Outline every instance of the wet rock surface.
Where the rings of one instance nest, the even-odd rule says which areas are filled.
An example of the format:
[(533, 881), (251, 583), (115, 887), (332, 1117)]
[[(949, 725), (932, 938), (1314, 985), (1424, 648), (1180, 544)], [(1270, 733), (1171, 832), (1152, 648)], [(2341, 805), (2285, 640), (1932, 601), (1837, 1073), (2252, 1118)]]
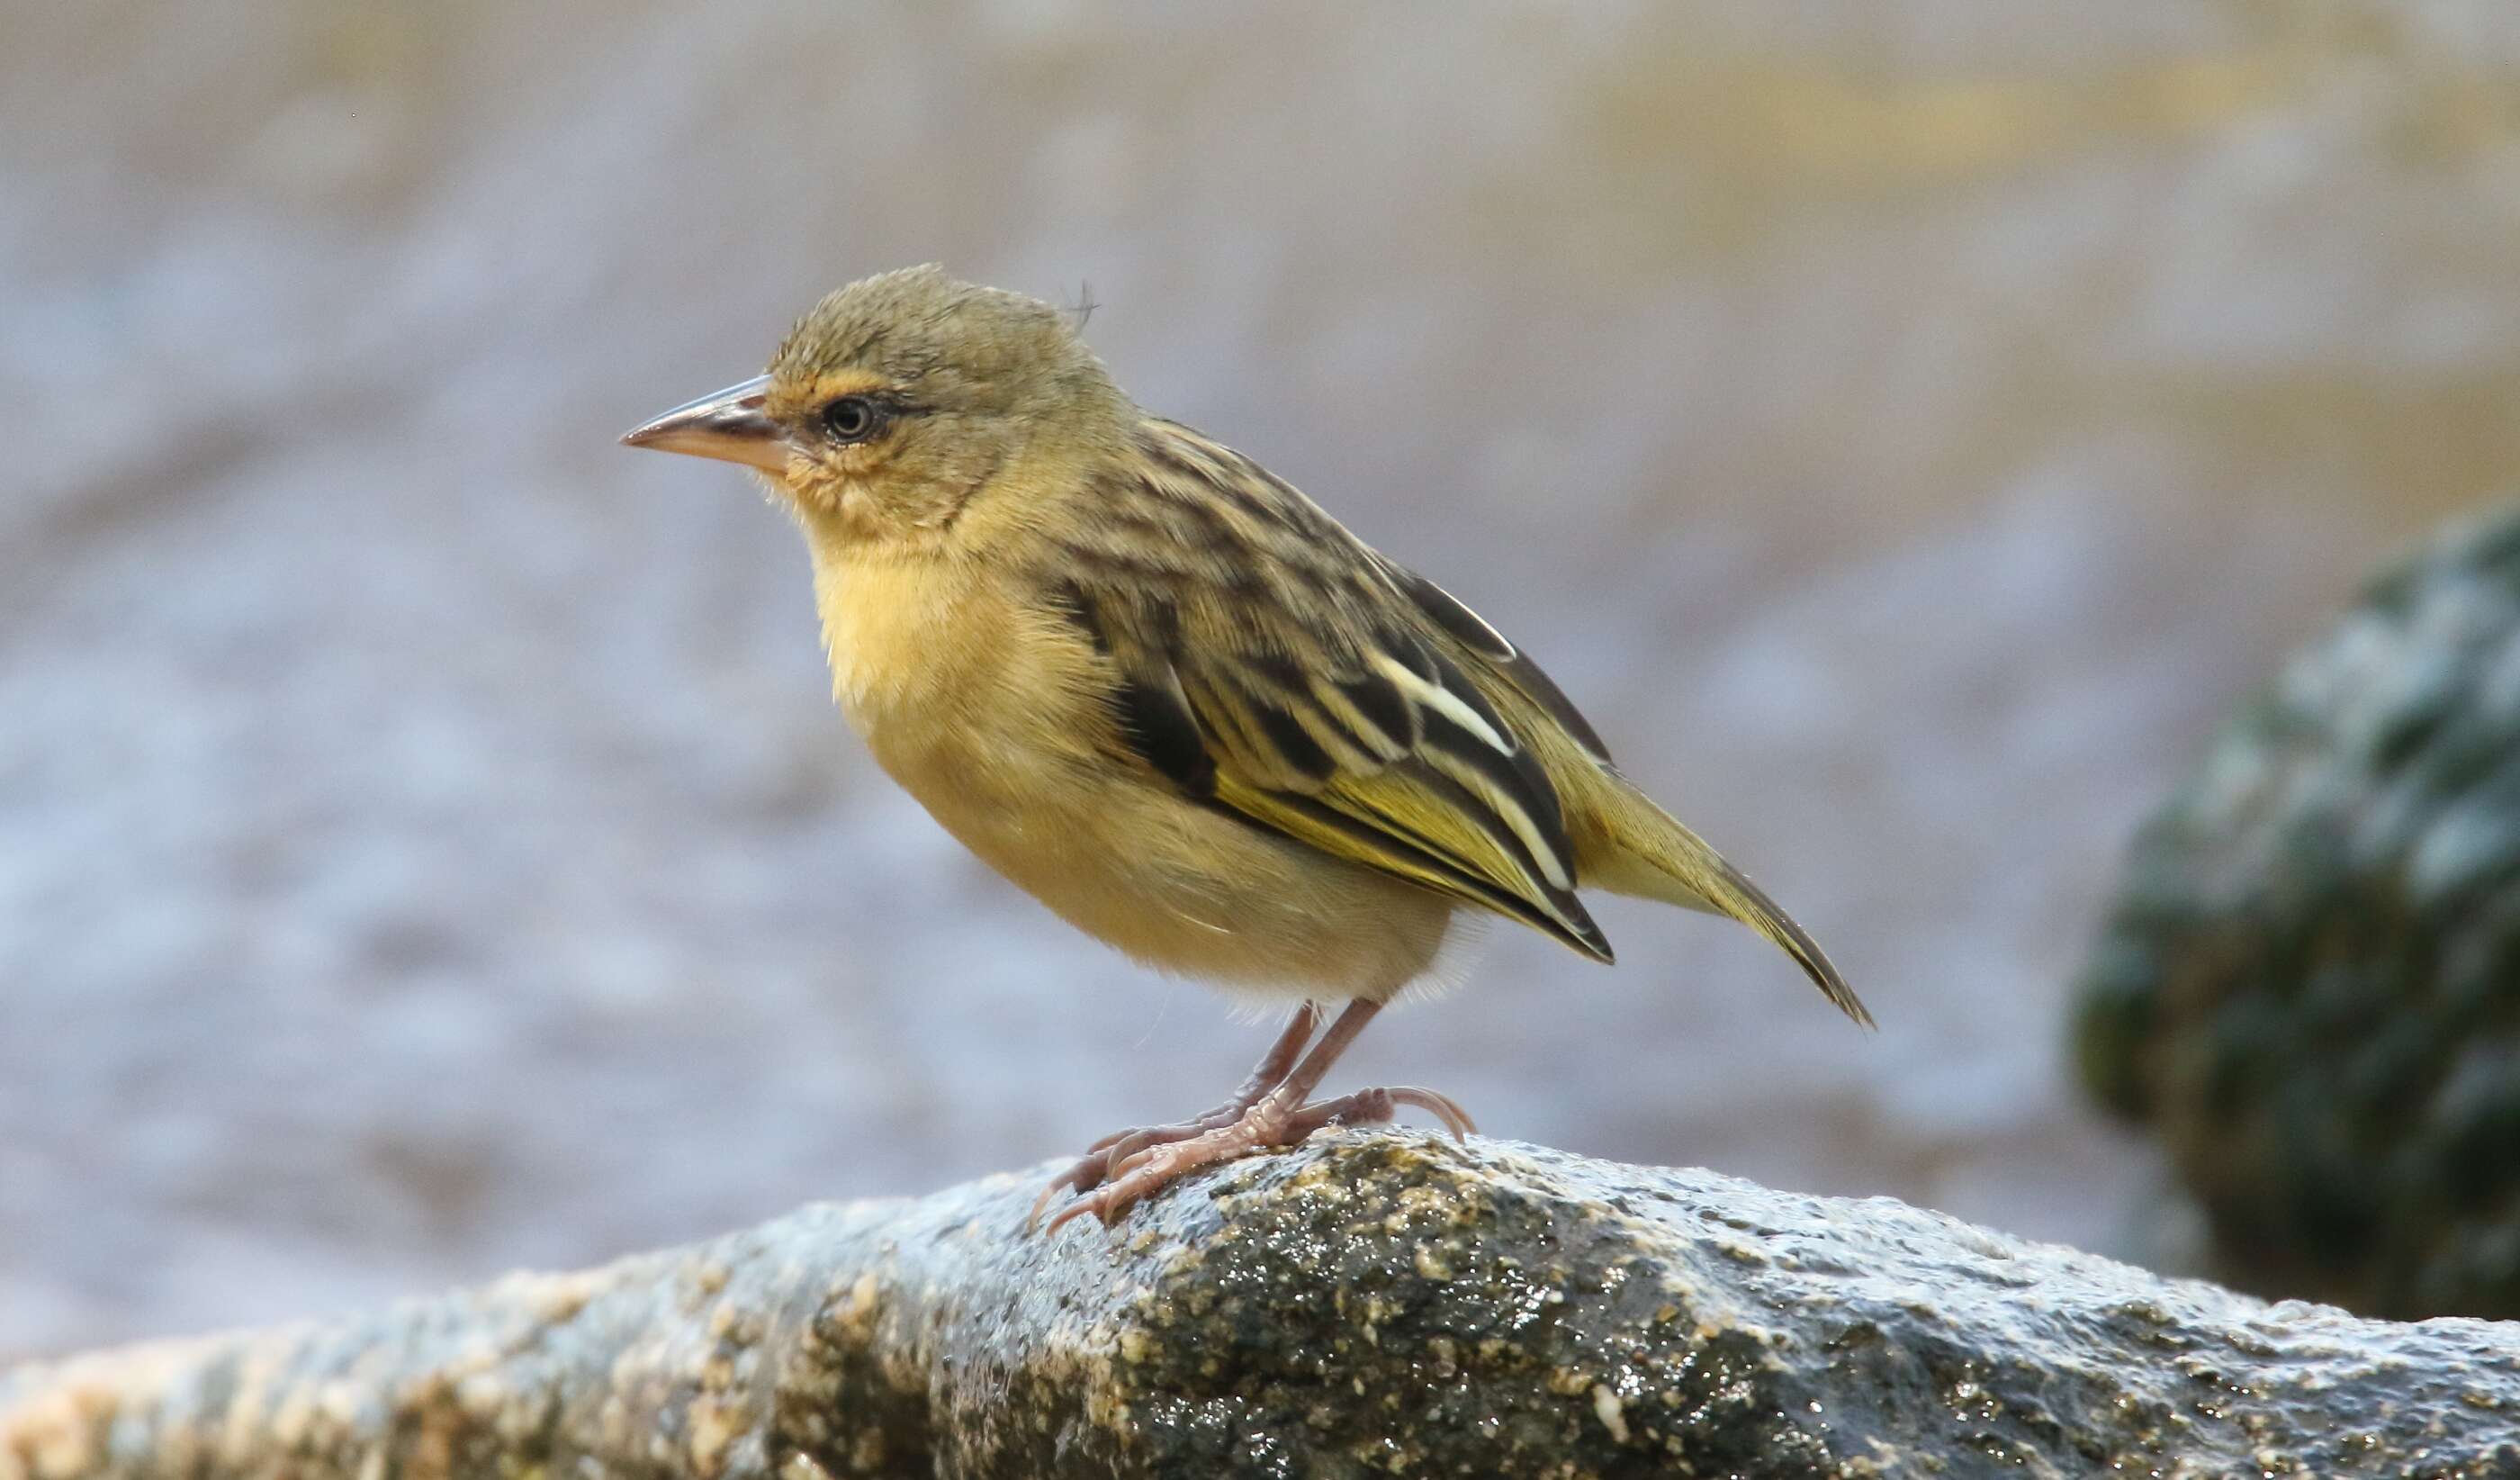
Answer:
[(2262, 1293), (2330, 1299), (2374, 1315), (2520, 1317), (2520, 507), (2453, 529), (2392, 570), (2240, 712), (2136, 843), (2106, 929), (2081, 983), (2077, 1044), (2087, 1083), (2109, 1107), (2153, 1129), (2211, 1226), (2216, 1272)]
[(98, 1354), (0, 1376), (0, 1478), (609, 1474), (815, 1477), (852, 1475), (2501, 1475), (2520, 1470), (2520, 1345), (2509, 1328), (2468, 1319), (2395, 1325), (2298, 1303), (2277, 1306), (1991, 1232), (1894, 1202), (1799, 1197), (1703, 1172), (1633, 1168), (1512, 1143), (1343, 1133), (1174, 1188), (1113, 1230), (1021, 1231), (1038, 1174), (992, 1178), (919, 1199), (815, 1206), (740, 1234), (578, 1274), (527, 1275), (363, 1318)]

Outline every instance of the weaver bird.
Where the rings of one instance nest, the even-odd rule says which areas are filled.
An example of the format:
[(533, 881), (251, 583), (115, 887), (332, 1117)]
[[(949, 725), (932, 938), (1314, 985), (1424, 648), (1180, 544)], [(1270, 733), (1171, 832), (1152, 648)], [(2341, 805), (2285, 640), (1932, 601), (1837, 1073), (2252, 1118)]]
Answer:
[(1333, 1061), (1385, 1003), (1427, 971), (1466, 915), (1502, 913), (1605, 964), (1612, 948), (1577, 895), (1588, 886), (1733, 917), (1781, 947), (1841, 1011), (1868, 1026), (1867, 1010), (1811, 938), (1740, 872), (1621, 775), (1592, 726), (1521, 649), (1443, 589), (1369, 547), (1296, 489), (1233, 448), (1137, 406), (1050, 303), (950, 278), (930, 265), (871, 277), (832, 293), (792, 329), (765, 374), (676, 409), (627, 434), (625, 443), (737, 462), (757, 470), (805, 534), (837, 703), (881, 766), (970, 851), (1075, 926), (1152, 967), (1295, 1002), (1289, 1024), (1239, 1090), (1204, 1116), (1107, 1136), (1042, 1193), (1076, 1192), (1050, 1226), (1090, 1211), (1106, 1221), (1186, 1171), (1417, 1105), (1464, 1134), (1471, 1121), (1450, 1098), (1420, 1087), (1374, 1088), (1315, 1102)]

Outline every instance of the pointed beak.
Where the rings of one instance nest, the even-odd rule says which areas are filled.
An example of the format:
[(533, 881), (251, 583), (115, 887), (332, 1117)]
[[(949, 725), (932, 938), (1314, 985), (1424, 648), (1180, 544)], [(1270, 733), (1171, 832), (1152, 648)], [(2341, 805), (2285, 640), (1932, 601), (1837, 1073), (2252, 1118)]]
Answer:
[(622, 444), (742, 463), (777, 477), (787, 471), (789, 443), (783, 430), (763, 411), (769, 379), (765, 374), (682, 405), (623, 435)]

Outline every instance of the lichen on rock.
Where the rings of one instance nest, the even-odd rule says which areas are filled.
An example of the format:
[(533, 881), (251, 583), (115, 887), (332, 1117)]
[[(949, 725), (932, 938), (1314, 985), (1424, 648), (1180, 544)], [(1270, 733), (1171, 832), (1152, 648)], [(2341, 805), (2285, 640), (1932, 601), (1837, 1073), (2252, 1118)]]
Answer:
[(1625, 1167), (1509, 1143), (1343, 1131), (1174, 1186), (1116, 1226), (1028, 1235), (1023, 1221), (1042, 1172), (991, 1179), (917, 1199), (813, 1207), (743, 1233), (578, 1274), (519, 1277), (359, 1319), (84, 1357), (0, 1376), (0, 1480), (541, 1477), (564, 1473), (784, 1480), (872, 1476), (1750, 1476), (2512, 1473), (2520, 1459), (2520, 1341), (2483, 1321), (2393, 1325), (2316, 1306), (2275, 1306), (1987, 1231), (1890, 1201), (1797, 1197), (1707, 1173)]

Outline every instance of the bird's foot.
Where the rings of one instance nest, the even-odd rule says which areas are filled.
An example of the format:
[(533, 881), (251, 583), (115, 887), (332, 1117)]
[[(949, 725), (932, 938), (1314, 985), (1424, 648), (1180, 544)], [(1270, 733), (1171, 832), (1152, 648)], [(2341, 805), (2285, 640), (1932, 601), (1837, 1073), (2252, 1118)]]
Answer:
[(1148, 1148), (1180, 1142), (1235, 1125), (1268, 1092), (1265, 1086), (1259, 1092), (1238, 1095), (1216, 1108), (1183, 1122), (1160, 1126), (1133, 1128), (1108, 1134), (1092, 1143), (1085, 1155), (1042, 1189), (1026, 1221), (1028, 1227), (1037, 1223), (1046, 1207), (1063, 1191), (1086, 1192), (1103, 1183), (1114, 1167)]
[(1327, 1125), (1355, 1126), (1387, 1123), (1403, 1103), (1424, 1109), (1439, 1118), (1460, 1138), (1476, 1130), (1468, 1115), (1450, 1097), (1418, 1086), (1367, 1088), (1333, 1099), (1305, 1104), (1273, 1090), (1236, 1112), (1229, 1107), (1181, 1125), (1126, 1132), (1107, 1138), (1077, 1165), (1042, 1190), (1029, 1224), (1058, 1193), (1072, 1187), (1081, 1193), (1049, 1219), (1050, 1231), (1090, 1211), (1108, 1226), (1137, 1203), (1185, 1174), (1259, 1151), (1293, 1146)]

